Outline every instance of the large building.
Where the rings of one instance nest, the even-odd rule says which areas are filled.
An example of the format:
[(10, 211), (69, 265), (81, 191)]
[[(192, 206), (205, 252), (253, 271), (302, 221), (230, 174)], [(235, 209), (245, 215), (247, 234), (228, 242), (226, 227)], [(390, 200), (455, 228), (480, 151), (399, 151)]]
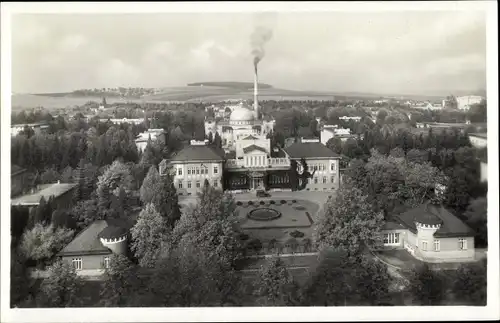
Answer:
[(463, 222), (444, 207), (427, 202), (418, 207), (406, 211), (394, 217), (392, 221), (387, 221), (383, 230), (384, 238), (384, 248), (405, 249), (417, 259), (427, 262), (452, 262), (471, 261), (475, 259), (474, 232)]
[(477, 104), (479, 104), (484, 98), (481, 96), (462, 96), (456, 98), (457, 102), (457, 108), (460, 110), (468, 111), (472, 105)]
[(477, 148), (483, 148), (487, 147), (487, 133), (470, 133), (469, 136), (470, 141), (473, 146)]
[(139, 152), (143, 152), (145, 149), (150, 139), (152, 143), (153, 142), (159, 139), (161, 140), (165, 140), (165, 133), (164, 129), (148, 129), (148, 130), (144, 132), (139, 134), (135, 140), (136, 145)]
[(30, 193), (21, 195), (11, 199), (11, 207), (24, 207), (30, 209), (39, 205), (42, 197), (47, 201), (53, 197), (56, 207), (62, 209), (66, 209), (70, 207), (73, 201), (73, 196), (74, 188), (78, 185), (73, 183), (64, 183), (56, 182), (58, 183), (40, 185), (36, 188), (33, 188)]
[(48, 130), (49, 129), (49, 125), (44, 123), (33, 123), (31, 124), (15, 124), (11, 125), (11, 136), (13, 137), (17, 135), (21, 132), (25, 130), (25, 128), (29, 128), (33, 130), (36, 134), (42, 133)]

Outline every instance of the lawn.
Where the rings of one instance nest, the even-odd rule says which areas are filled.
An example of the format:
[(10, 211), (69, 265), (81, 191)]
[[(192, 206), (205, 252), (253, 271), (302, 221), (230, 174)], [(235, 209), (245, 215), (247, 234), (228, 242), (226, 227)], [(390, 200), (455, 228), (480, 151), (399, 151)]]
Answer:
[[(250, 239), (258, 239), (263, 243), (268, 242), (274, 239), (281, 243), (283, 243), (292, 237), (290, 233), (297, 230), (305, 235), (295, 238), (298, 240), (307, 238), (311, 239), (312, 233), (312, 219), (320, 207), (314, 202), (303, 200), (297, 200), (295, 204), (290, 200), (285, 204), (281, 204), (281, 200), (275, 200), (276, 204), (271, 204), (267, 200), (265, 205), (260, 205), (260, 201), (255, 200), (253, 205), (248, 206), (248, 202), (241, 202), (244, 204), (237, 207), (236, 211), (242, 231), (250, 236)], [(276, 219), (264, 221), (249, 219), (247, 215), (250, 211), (259, 208), (267, 208), (275, 210), (281, 213), (280, 217)]]

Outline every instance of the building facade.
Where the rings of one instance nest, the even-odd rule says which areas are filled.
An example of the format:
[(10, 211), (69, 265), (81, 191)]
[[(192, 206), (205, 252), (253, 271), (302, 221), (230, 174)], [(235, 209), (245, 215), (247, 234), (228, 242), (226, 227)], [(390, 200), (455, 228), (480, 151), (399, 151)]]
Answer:
[(487, 134), (485, 133), (471, 133), (470, 135), (469, 133), (469, 138), (472, 145), (477, 148), (483, 148), (487, 147)]
[(435, 263), (444, 262), (454, 262), (471, 261), (475, 259), (474, 232), (464, 223), (449, 211), (443, 207), (429, 203), (425, 204), (407, 211), (394, 217), (393, 221), (388, 221), (383, 230), (383, 243), (385, 248), (404, 249), (414, 257), (422, 261)]
[[(271, 147), (271, 140), (266, 138), (268, 132), (273, 130), (274, 120), (269, 121), (261, 120), (255, 109), (251, 110), (241, 105), (233, 107), (228, 125), (229, 129), (222, 132), (222, 148), (216, 148), (207, 141), (194, 141), (168, 161), (164, 160), (160, 165), (160, 175), (168, 173), (172, 174), (177, 191), (180, 195), (193, 195), (201, 190), (206, 180), (211, 186), (235, 192), (262, 190), (293, 190), (302, 189), (328, 191), (337, 189), (339, 185), (339, 163), (340, 157), (316, 139), (294, 143), (285, 148)], [(222, 125), (218, 123), (214, 124), (210, 121), (205, 124), (207, 137), (210, 132), (215, 133)]]
[(164, 129), (148, 129), (148, 130), (144, 132), (139, 134), (135, 140), (135, 143), (139, 152), (143, 152), (147, 145), (150, 139), (153, 143), (157, 140), (165, 140), (165, 133)]
[(481, 96), (462, 96), (456, 98), (457, 102), (457, 108), (460, 110), (468, 111), (472, 105), (481, 103), (481, 102), (484, 98)]

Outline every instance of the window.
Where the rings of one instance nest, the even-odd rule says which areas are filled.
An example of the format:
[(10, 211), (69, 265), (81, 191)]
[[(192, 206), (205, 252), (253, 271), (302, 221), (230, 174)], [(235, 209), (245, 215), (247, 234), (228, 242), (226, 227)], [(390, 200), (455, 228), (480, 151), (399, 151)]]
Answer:
[(187, 188), (190, 189), (191, 187), (191, 181), (188, 181), (187, 184)]
[(110, 257), (104, 257), (104, 268), (109, 269), (110, 267)]
[(388, 234), (384, 234), (384, 238), (383, 241), (384, 245), (390, 245), (399, 244), (399, 233), (386, 233)]
[(182, 175), (182, 168), (178, 168), (178, 175)]
[(434, 251), (440, 251), (440, 241), (438, 240), (434, 240)]
[(335, 182), (335, 178), (333, 175), (331, 178), (331, 183), (334, 183)]
[(214, 166), (213, 172), (214, 174), (218, 174), (218, 167), (216, 166)]
[(323, 184), (326, 184), (327, 182), (327, 177), (323, 177)]
[(427, 251), (427, 241), (422, 241), (422, 249), (423, 251)]
[(187, 170), (187, 174), (190, 175), (191, 175), (191, 168), (188, 168)]
[(335, 163), (332, 163), (331, 166), (331, 171), (334, 171), (335, 169)]
[(83, 265), (82, 260), (82, 258), (73, 258), (72, 260), (72, 264), (75, 269), (78, 270), (82, 270)]
[(197, 181), (196, 183), (196, 187), (199, 188), (200, 188), (200, 181)]
[(317, 184), (318, 183), (318, 179), (316, 176), (314, 179), (314, 184)]
[(216, 180), (214, 180), (213, 185), (214, 187), (218, 187), (218, 181)]
[(183, 188), (182, 183), (183, 182), (179, 182), (178, 184), (178, 188), (181, 189)]
[(200, 168), (197, 167), (196, 170), (196, 174), (199, 175), (200, 173)]
[(460, 238), (458, 239), (459, 243), (459, 250), (467, 250), (467, 240), (464, 238)]

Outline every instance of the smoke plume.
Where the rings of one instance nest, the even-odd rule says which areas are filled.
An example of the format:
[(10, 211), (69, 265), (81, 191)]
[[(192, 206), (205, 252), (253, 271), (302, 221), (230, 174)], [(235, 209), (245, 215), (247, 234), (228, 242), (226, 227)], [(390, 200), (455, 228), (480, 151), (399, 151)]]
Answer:
[(273, 34), (272, 29), (262, 26), (257, 26), (254, 30), (251, 36), (251, 45), (253, 58), (254, 68), (257, 73), (257, 67), (258, 63), (262, 60), (265, 55), (264, 45), (271, 39)]

